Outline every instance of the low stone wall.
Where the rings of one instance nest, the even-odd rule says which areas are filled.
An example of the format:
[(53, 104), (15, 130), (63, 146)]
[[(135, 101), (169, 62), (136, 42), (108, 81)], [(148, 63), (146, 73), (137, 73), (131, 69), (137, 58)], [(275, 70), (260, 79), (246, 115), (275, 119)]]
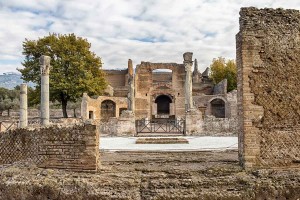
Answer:
[[(48, 121), (50, 121), (50, 125), (55, 125), (61, 127), (71, 127), (75, 125), (83, 124), (82, 120), (79, 118), (53, 118)], [(19, 126), (19, 120), (11, 118), (7, 118), (4, 120), (0, 119), (0, 132), (5, 132), (5, 131), (17, 129)], [(32, 118), (28, 120), (28, 129), (32, 129), (41, 128), (41, 122), (40, 118)]]
[[(50, 118), (62, 118), (63, 116), (62, 109), (50, 109)], [(28, 109), (28, 118), (36, 118), (40, 117), (40, 111), (39, 109), (35, 109), (32, 108)], [(17, 118), (19, 118), (19, 109), (15, 110), (10, 110), (10, 117)], [(68, 116), (70, 117), (74, 117), (74, 113), (73, 109), (67, 109)], [(81, 112), (80, 108), (77, 108), (75, 111), (76, 116), (79, 117), (81, 116)], [(8, 116), (8, 115), (7, 111), (3, 111), (3, 116)]]
[(98, 168), (99, 160), (99, 133), (94, 125), (88, 125), (78, 126), (80, 125), (69, 128), (61, 128), (55, 127), (43, 128), (39, 130), (18, 129), (6, 132), (0, 135), (0, 165), (7, 164), (11, 164), (18, 161), (29, 160), (37, 164), (37, 167), (57, 169), (62, 169), (76, 171), (96, 171)]
[(235, 136), (237, 135), (238, 127), (238, 122), (237, 118), (216, 118), (213, 116), (206, 116), (203, 121), (203, 135), (222, 136)]

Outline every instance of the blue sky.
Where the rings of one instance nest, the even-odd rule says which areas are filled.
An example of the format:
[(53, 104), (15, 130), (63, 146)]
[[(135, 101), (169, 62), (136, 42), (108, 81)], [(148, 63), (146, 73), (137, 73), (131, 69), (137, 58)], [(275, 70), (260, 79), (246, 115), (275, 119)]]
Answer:
[(235, 59), (235, 35), (238, 31), (238, 20), (240, 7), (253, 6), (261, 8), (267, 7), (276, 8), (288, 8), (300, 10), (300, 0), (184, 0), (83, 0), (0, 0), (0, 75), (4, 72), (10, 72), (22, 67), (21, 63), (24, 58), (22, 54), (22, 43), (26, 38), (35, 40), (46, 35), (50, 32), (65, 34), (72, 33), (85, 38), (92, 44), (92, 50), (102, 59), (104, 69), (125, 68), (130, 57), (133, 61), (134, 66), (142, 61), (159, 62), (173, 62), (182, 63), (182, 54), (187, 51), (191, 51), (198, 60), (198, 64), (201, 71), (210, 65), (212, 59), (221, 56), (230, 59)]

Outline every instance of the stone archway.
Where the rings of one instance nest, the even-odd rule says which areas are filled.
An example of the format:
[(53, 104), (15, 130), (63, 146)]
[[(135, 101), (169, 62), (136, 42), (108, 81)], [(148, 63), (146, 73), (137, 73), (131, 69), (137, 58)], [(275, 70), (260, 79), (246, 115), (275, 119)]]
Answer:
[(206, 110), (206, 115), (211, 115), (216, 117), (217, 118), (229, 118), (230, 116), (229, 103), (222, 97), (214, 97), (208, 101), (208, 104)]
[(102, 100), (101, 107), (101, 119), (106, 120), (107, 120), (112, 117), (116, 117), (116, 103), (111, 100), (104, 100), (103, 102)]
[(160, 115), (170, 115), (170, 104), (172, 103), (172, 99), (167, 95), (160, 95), (156, 97), (155, 102), (157, 105), (157, 114)]

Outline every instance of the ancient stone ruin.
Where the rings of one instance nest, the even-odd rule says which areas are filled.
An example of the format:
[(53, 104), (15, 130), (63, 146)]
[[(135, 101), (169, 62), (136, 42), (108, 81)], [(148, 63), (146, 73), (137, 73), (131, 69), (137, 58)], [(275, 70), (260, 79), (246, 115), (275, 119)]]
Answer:
[[(85, 94), (82, 101), (81, 112), (83, 120), (94, 120), (99, 122), (102, 134), (107, 135), (125, 135), (132, 136), (136, 134), (141, 130), (145, 130), (149, 132), (166, 130), (169, 126), (156, 131), (154, 122), (166, 120), (173, 121), (170, 129), (189, 135), (207, 135), (236, 134), (237, 115), (236, 106), (236, 91), (227, 94), (227, 81), (225, 80), (216, 85), (212, 81), (209, 77), (209, 73), (207, 68), (203, 73), (199, 73), (197, 60), (192, 60), (193, 53), (187, 52), (183, 54), (183, 63), (160, 63), (142, 62), (137, 65), (134, 73), (132, 60), (128, 60), (128, 69), (122, 70), (105, 70), (107, 76), (106, 78), (109, 84), (105, 96), (101, 96), (96, 99), (89, 97)], [(122, 115), (121, 113), (131, 111), (131, 113)], [(119, 127), (124, 127), (120, 130), (119, 131)]]
[(300, 91), (299, 87), (300, 79), (300, 12), (296, 10), (243, 8), (240, 10), (240, 30), (236, 37), (237, 53), (238, 79), (238, 109), (240, 121), (239, 144), (239, 152), (240, 160), (245, 168), (260, 167), (300, 167)]
[[(197, 59), (194, 63), (194, 70), (192, 74), (192, 53), (188, 52), (183, 55), (183, 64), (141, 62), (133, 73), (132, 60), (128, 60), (128, 69), (106, 71), (110, 85), (106, 91), (106, 95), (95, 98), (83, 95), (81, 112), (82, 118), (86, 123), (69, 128), (53, 126), (31, 130), (27, 127), (27, 96), (26, 84), (21, 86), (20, 128), (0, 134), (0, 199), (86, 199), (246, 199), (299, 199), (300, 183), (300, 92), (299, 88), (300, 78), (300, 12), (295, 10), (242, 8), (240, 12), (240, 32), (236, 35), (238, 74), (238, 90), (227, 94), (227, 80), (214, 86), (208, 76), (208, 70), (202, 73), (198, 71)], [(215, 135), (223, 130), (220, 125), (229, 126), (224, 129), (236, 128), (236, 119), (239, 119), (239, 155), (234, 151), (195, 151), (185, 152), (131, 151), (125, 152), (99, 151), (99, 133), (120, 136), (133, 136), (138, 130), (137, 122), (142, 122), (145, 128), (154, 120), (171, 119), (174, 127), (183, 127), (188, 134), (200, 134), (211, 131)], [(138, 138), (135, 143), (144, 144), (167, 144), (171, 142), (184, 145), (188, 142), (186, 138), (163, 138)], [(42, 106), (42, 126), (49, 125), (49, 96), (47, 82), (48, 77), (44, 77), (42, 101), (46, 101)], [(42, 68), (51, 66), (46, 57), (41, 57), (42, 76), (47, 76), (47, 72)]]

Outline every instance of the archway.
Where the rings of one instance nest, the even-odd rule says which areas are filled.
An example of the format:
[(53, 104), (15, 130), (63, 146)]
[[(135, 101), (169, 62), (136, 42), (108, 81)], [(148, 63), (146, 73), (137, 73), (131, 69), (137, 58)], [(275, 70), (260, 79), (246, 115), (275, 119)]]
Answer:
[(169, 115), (170, 113), (170, 103), (172, 103), (172, 101), (170, 97), (166, 95), (159, 95), (155, 100), (156, 105), (157, 103), (157, 114), (160, 115)]
[(116, 106), (115, 102), (114, 102), (110, 100), (104, 100), (101, 104), (101, 119), (107, 120), (111, 117), (116, 117)]
[(211, 106), (210, 104), (211, 110), (211, 114), (217, 118), (225, 118), (225, 102), (221, 99), (217, 98), (213, 100), (210, 102)]

